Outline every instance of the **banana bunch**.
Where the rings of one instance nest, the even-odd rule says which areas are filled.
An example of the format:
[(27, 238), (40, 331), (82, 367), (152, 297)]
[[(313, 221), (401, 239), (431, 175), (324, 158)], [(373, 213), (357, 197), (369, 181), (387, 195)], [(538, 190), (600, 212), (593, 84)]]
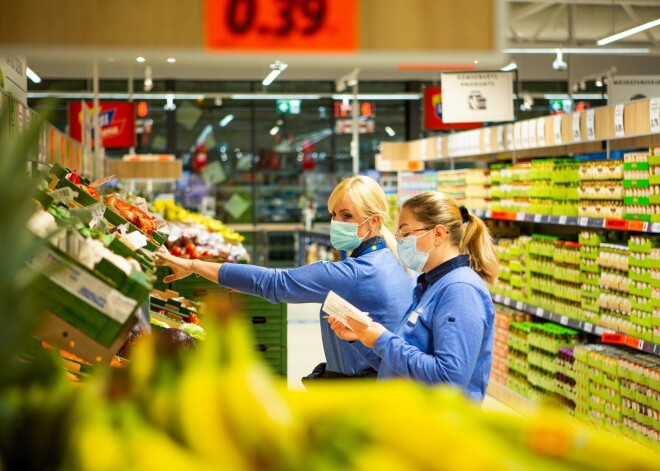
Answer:
[(212, 232), (219, 232), (227, 242), (234, 243), (242, 242), (244, 237), (235, 231), (227, 227), (220, 221), (208, 216), (203, 215), (199, 213), (191, 212), (177, 205), (172, 200), (156, 200), (154, 203), (155, 209), (162, 214), (164, 219), (170, 221), (176, 221), (200, 225)]
[[(29, 411), (29, 433), (58, 430), (59, 447), (45, 448), (46, 453), (57, 453), (52, 469), (108, 471), (122, 469), (153, 471), (176, 469), (251, 471), (255, 470), (411, 470), (651, 470), (660, 469), (660, 457), (650, 450), (579, 426), (558, 410), (542, 410), (535, 418), (486, 413), (456, 390), (448, 387), (430, 388), (402, 380), (383, 382), (321, 382), (307, 391), (288, 391), (284, 381), (271, 375), (256, 357), (249, 334), (233, 305), (208, 302), (206, 315), (208, 340), (200, 343), (195, 351), (161, 353), (150, 336), (135, 345), (129, 367), (100, 373), (77, 387), (63, 380), (47, 387), (35, 383), (28, 391), (11, 394), (12, 402), (0, 394), (0, 403), (11, 410)], [(19, 469), (44, 469), (27, 466)]]

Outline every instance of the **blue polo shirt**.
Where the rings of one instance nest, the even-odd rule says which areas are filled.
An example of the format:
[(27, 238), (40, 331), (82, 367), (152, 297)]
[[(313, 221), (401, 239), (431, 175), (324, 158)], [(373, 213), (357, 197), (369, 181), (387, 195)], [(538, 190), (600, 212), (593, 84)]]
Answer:
[(403, 377), (410, 378), (430, 385), (444, 383), (453, 384), (463, 389), (471, 399), (482, 401), (486, 393), (492, 362), (495, 310), (485, 283), (469, 266), (469, 256), (459, 255), (419, 277), (413, 293), (413, 302), (397, 329), (382, 334), (376, 342), (372, 351), (357, 342), (353, 345), (356, 350), (362, 352), (367, 359), (380, 358), (378, 378)]
[[(281, 302), (292, 303), (323, 303), (329, 291), (333, 291), (361, 310), (366, 312), (376, 321), (393, 330), (399, 325), (411, 303), (414, 281), (388, 248), (372, 250), (385, 241), (380, 237), (375, 237), (364, 242), (354, 250), (352, 256), (338, 262), (319, 262), (293, 269), (271, 269), (249, 265), (222, 263), (218, 276), (218, 284), (232, 289), (261, 297), (273, 303)], [(331, 329), (326, 319), (320, 318), (322, 341), (327, 363), (326, 370), (353, 376), (361, 374), (371, 366), (378, 370), (378, 362), (369, 362), (346, 341), (338, 338)]]

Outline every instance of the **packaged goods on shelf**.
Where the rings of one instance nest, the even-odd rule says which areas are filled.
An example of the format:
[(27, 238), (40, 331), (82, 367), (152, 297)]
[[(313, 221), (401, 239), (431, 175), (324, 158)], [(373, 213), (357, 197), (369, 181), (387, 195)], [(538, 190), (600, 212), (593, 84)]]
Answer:
[(465, 204), (467, 208), (474, 209), (485, 210), (490, 209), (490, 180), (489, 171), (486, 169), (471, 169), (467, 171), (466, 179)]
[(468, 176), (471, 171), (465, 170), (452, 170), (450, 171), (443, 171), (437, 172), (437, 190), (455, 199), (458, 205), (466, 205), (467, 181)]
[(422, 172), (399, 172), (398, 181), (398, 190), (399, 204), (403, 204), (408, 199), (420, 193), (427, 191), (438, 190), (437, 181), (437, 176), (438, 172), (434, 170), (426, 170)]
[(622, 182), (623, 170), (623, 162), (619, 160), (605, 160), (605, 154), (596, 154), (577, 157), (579, 164), (579, 184), (578, 193), (579, 199), (578, 216), (592, 218), (608, 218), (623, 219), (625, 212), (623, 201), (624, 191)]

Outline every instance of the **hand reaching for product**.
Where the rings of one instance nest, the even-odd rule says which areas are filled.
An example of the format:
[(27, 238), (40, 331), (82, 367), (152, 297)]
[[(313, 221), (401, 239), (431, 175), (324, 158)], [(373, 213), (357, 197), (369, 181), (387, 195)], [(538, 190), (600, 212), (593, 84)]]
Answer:
[(194, 273), (192, 269), (194, 264), (194, 260), (185, 259), (174, 256), (170, 254), (166, 247), (163, 244), (155, 253), (159, 265), (163, 265), (171, 267), (174, 272), (174, 274), (167, 276), (163, 279), (163, 282), (168, 283), (184, 278)]
[(379, 323), (371, 322), (368, 324), (364, 324), (351, 318), (346, 318), (346, 322), (350, 325), (350, 329), (341, 322), (329, 316), (328, 321), (332, 329), (338, 337), (344, 340), (353, 341), (358, 340), (366, 346), (372, 348), (377, 340), (387, 329)]

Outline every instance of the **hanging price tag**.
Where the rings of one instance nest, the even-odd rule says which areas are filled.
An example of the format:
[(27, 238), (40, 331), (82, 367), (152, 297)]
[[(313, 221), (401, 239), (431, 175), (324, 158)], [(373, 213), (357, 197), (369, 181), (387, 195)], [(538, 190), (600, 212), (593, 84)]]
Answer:
[(532, 120), (530, 120), (528, 125), (529, 131), (529, 146), (533, 148), (537, 147), (537, 125), (536, 121)]
[(491, 153), (492, 151), (491, 142), (492, 134), (491, 130), (487, 128), (488, 129), (485, 129), (483, 133), (484, 141), (484, 152), (487, 153)]
[(656, 233), (660, 233), (660, 223), (652, 223), (651, 228), (651, 232)]
[(586, 128), (587, 140), (596, 140), (595, 127), (595, 110), (591, 109), (586, 111)]
[(652, 98), (650, 101), (650, 124), (651, 132), (656, 133), (660, 133), (660, 98)]
[(444, 157), (443, 150), (443, 145), (444, 139), (440, 137), (439, 136), (436, 140), (436, 153), (439, 159)]
[(521, 149), (522, 147), (521, 132), (521, 123), (515, 123), (513, 127), (514, 139), (514, 148), (517, 149)]
[(580, 217), (578, 220), (578, 225), (585, 227), (588, 226), (588, 222), (589, 222), (588, 218), (584, 217)]
[(540, 223), (542, 220), (542, 215), (538, 214), (536, 214), (535, 216), (534, 214), (534, 219), (533, 219), (535, 223)]
[(627, 228), (631, 231), (634, 231), (647, 232), (649, 226), (649, 222), (639, 221), (629, 221), (629, 228)]
[(499, 151), (505, 150), (504, 149), (504, 126), (498, 126), (497, 129), (497, 146)]
[(624, 114), (625, 104), (620, 104), (615, 106), (614, 122), (615, 132), (615, 137), (625, 137), (624, 120)]
[(540, 307), (537, 307), (535, 313), (535, 315), (539, 317), (543, 317), (544, 313), (544, 309)]
[(528, 148), (529, 146), (529, 121), (524, 121), (521, 123), (522, 143), (522, 148)]
[(568, 317), (566, 316), (561, 316), (560, 320), (560, 324), (566, 326), (568, 323)]
[(554, 145), (558, 145), (562, 143), (562, 124), (561, 126), (562, 116), (558, 115), (553, 117), (553, 127)]
[(78, 196), (78, 192), (73, 191), (70, 187), (65, 187), (60, 189), (52, 191), (48, 193), (53, 199), (53, 201), (57, 203), (62, 202), (67, 202), (72, 201)]
[(540, 118), (537, 122), (537, 137), (538, 147), (542, 147), (546, 146), (545, 133), (545, 120), (544, 118)]
[(560, 216), (559, 219), (559, 224), (565, 225), (567, 221), (567, 216)]
[(591, 333), (593, 330), (593, 325), (589, 323), (585, 323), (583, 327), (583, 328), (586, 332)]
[(514, 147), (513, 135), (514, 129), (513, 131), (514, 126), (512, 125), (507, 125), (507, 144), (506, 142), (507, 149), (512, 150)]
[(520, 301), (519, 300), (516, 304), (516, 309), (520, 311), (521, 310), (522, 310), (524, 306), (522, 302)]
[(573, 141), (577, 142), (581, 141), (581, 113), (574, 113), (573, 116), (572, 126), (573, 134)]

